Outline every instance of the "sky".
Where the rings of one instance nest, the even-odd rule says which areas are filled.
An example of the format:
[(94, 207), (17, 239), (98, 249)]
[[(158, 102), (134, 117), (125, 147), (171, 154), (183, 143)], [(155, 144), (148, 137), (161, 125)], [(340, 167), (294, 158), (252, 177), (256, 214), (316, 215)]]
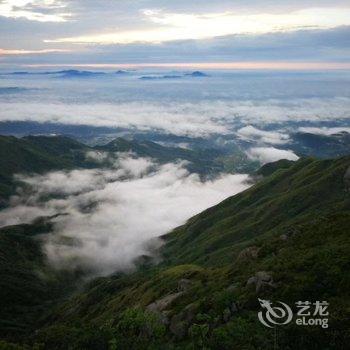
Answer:
[(149, 66), (184, 67), (250, 69), (262, 68), (275, 69), (339, 69), (350, 68), (350, 2), (341, 0), (295, 1), (259, 1), (253, 0), (239, 1), (200, 1), (190, 2), (182, 0), (174, 2), (162, 0), (58, 0), (0, 0), (0, 64), (2, 68), (18, 66), (85, 66), (101, 68), (116, 68), (121, 64), (135, 66)]
[[(31, 123), (112, 128), (130, 132), (190, 139), (199, 137), (215, 146), (240, 141), (248, 157), (263, 164), (280, 159), (298, 160), (298, 156), (291, 150), (292, 134), (297, 131), (326, 135), (349, 130), (350, 90), (350, 0), (295, 0), (291, 1), (223, 0), (176, 0), (0, 0), (0, 123), (25, 121)], [(128, 154), (111, 159), (111, 169), (76, 170), (28, 176), (18, 175), (20, 180), (31, 187), (33, 191), (12, 198), (10, 207), (0, 212), (0, 226), (28, 222), (38, 216), (68, 213), (55, 218), (54, 233), (45, 244), (48, 256), (53, 263), (74, 265), (76, 259), (99, 274), (132, 268), (138, 257), (151, 253), (160, 244), (159, 237), (197, 213), (249, 187), (247, 174), (224, 174), (213, 180), (201, 181), (198, 175), (188, 173), (182, 162), (160, 165), (153, 160)], [(82, 77), (61, 73), (59, 67), (104, 71), (108, 74), (92, 74)], [(61, 242), (64, 237), (76, 239), (80, 244), (66, 246)], [(193, 69), (205, 71), (204, 77), (189, 74)], [(99, 159), (105, 155), (88, 153), (86, 157)], [(129, 69), (123, 74), (115, 74), (115, 69)], [(11, 74), (18, 70), (35, 74)]]

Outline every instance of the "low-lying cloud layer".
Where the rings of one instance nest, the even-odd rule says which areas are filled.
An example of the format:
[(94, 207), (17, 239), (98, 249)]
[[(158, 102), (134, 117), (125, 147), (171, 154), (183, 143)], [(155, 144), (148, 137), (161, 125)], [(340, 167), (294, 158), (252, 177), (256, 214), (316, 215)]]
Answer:
[(68, 215), (59, 215), (54, 220), (54, 232), (46, 240), (46, 250), (50, 261), (59, 267), (80, 267), (87, 268), (95, 274), (107, 274), (115, 271), (132, 269), (136, 260), (145, 255), (152, 255), (152, 251), (162, 243), (159, 237), (185, 222), (188, 218), (228, 197), (249, 187), (247, 175), (225, 175), (212, 181), (202, 182), (196, 174), (189, 174), (181, 163), (158, 166), (149, 159), (129, 157), (125, 156), (114, 169), (104, 170), (75, 170), (68, 172), (52, 172), (42, 176), (21, 177), (22, 181), (31, 187), (31, 194), (24, 196), (23, 194), (12, 200), (12, 206), (0, 213), (0, 224), (4, 225), (28, 222), (39, 216), (53, 215), (59, 213)]
[[(349, 117), (346, 111), (350, 106), (350, 99), (323, 99), (283, 101), (274, 100), (254, 101), (228, 101), (224, 100), (189, 102), (158, 102), (142, 101), (111, 103), (88, 103), (81, 104), (73, 103), (17, 102), (3, 102), (0, 114), (0, 121), (19, 121), (52, 122), (65, 124), (131, 128), (135, 128), (139, 130), (156, 130), (177, 135), (197, 136), (206, 136), (212, 134), (227, 134), (232, 132), (231, 124), (240, 123), (256, 123), (264, 125), (270, 123), (283, 123), (291, 121), (298, 122), (304, 121), (317, 123), (323, 121), (345, 120)], [(268, 143), (275, 144), (285, 143), (289, 137), (281, 133), (275, 134), (268, 132), (262, 132), (249, 127), (238, 131), (243, 136), (254, 136)]]
[(299, 158), (293, 151), (289, 150), (283, 150), (272, 147), (254, 147), (247, 151), (247, 154), (251, 159), (259, 161), (261, 164), (265, 164), (271, 162), (277, 161), (281, 159), (285, 159), (294, 161), (299, 159)]
[(323, 127), (301, 127), (297, 129), (301, 132), (314, 134), (319, 135), (324, 135), (328, 136), (343, 132), (345, 132), (350, 133), (350, 127), (329, 127), (331, 128)]
[(288, 143), (289, 139), (289, 138), (288, 134), (283, 133), (276, 131), (266, 131), (258, 129), (251, 125), (248, 125), (238, 130), (237, 133), (240, 138), (244, 140), (252, 141), (256, 141), (260, 143), (275, 144), (283, 144)]

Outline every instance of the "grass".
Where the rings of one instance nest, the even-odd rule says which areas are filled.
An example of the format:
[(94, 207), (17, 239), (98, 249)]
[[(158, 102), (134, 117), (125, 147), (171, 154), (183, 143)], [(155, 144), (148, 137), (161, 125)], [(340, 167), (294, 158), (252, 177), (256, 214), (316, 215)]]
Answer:
[[(292, 164), (281, 162), (268, 169), (268, 175), (251, 188), (230, 198), (190, 219), (187, 223), (163, 237), (165, 244), (161, 250), (163, 259), (159, 265), (143, 265), (133, 274), (118, 274), (93, 280), (82, 289), (63, 301), (62, 295), (55, 295), (42, 278), (35, 277), (38, 270), (56, 286), (63, 282), (47, 268), (35, 233), (45, 231), (47, 227), (11, 227), (0, 233), (1, 258), (5, 257), (3, 273), (7, 282), (3, 289), (12, 297), (4, 302), (11, 309), (1, 318), (15, 323), (15, 328), (3, 333), (8, 341), (23, 340), (29, 347), (39, 343), (45, 349), (255, 349), (272, 349), (275, 342), (275, 333), (258, 322), (257, 313), (260, 309), (258, 299), (280, 300), (288, 304), (295, 310), (295, 301), (329, 301), (329, 328), (311, 327), (299, 327), (294, 324), (278, 328), (278, 348), (283, 349), (345, 349), (349, 335), (350, 305), (349, 289), (350, 251), (350, 190), (343, 177), (350, 164), (350, 156), (332, 160), (302, 159)], [(187, 289), (163, 310), (153, 314), (146, 308), (149, 304), (179, 291), (179, 280), (189, 280)], [(32, 307), (42, 308), (51, 305), (34, 326), (37, 331), (32, 337), (27, 332), (34, 327), (20, 324), (20, 315), (34, 315)], [(260, 290), (248, 286), (246, 281), (260, 271), (265, 271), (272, 277), (274, 287), (266, 286)], [(252, 247), (257, 252), (256, 256), (241, 253)], [(25, 289), (20, 288), (21, 283), (26, 285)], [(27, 330), (21, 336), (21, 328)]]

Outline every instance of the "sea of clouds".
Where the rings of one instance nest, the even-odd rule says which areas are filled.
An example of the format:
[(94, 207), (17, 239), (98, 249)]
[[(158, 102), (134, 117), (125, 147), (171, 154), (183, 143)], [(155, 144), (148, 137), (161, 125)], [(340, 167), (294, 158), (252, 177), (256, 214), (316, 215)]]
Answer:
[[(292, 133), (298, 131), (327, 135), (349, 129), (350, 91), (350, 76), (344, 73), (293, 74), (289, 73), (236, 73), (210, 72), (206, 78), (165, 81), (161, 80), (143, 81), (138, 78), (146, 72), (131, 72), (123, 77), (105, 77), (89, 79), (59, 79), (36, 75), (22, 76), (0, 75), (0, 121), (29, 121), (122, 128), (191, 137), (210, 137), (214, 135), (232, 135), (232, 140), (238, 139), (247, 144), (246, 152), (249, 158), (257, 160), (262, 164), (283, 158), (293, 160), (299, 159), (289, 148)], [(188, 218), (228, 197), (249, 187), (247, 174), (223, 175), (215, 180), (203, 182), (196, 174), (189, 174), (182, 163), (159, 165), (150, 159), (124, 155), (112, 160), (100, 152), (91, 152), (86, 156), (96, 162), (110, 162), (111, 169), (73, 170), (69, 172), (53, 172), (43, 175), (18, 177), (28, 187), (13, 198), (10, 207), (0, 212), (0, 226), (32, 221), (35, 217), (62, 214), (54, 218), (54, 233), (46, 237), (45, 246), (50, 261), (57, 266), (84, 267), (96, 274), (104, 274), (119, 270), (131, 270), (142, 255), (152, 255), (161, 242), (159, 237), (185, 222)]]
[[(141, 101), (106, 103), (97, 102), (93, 103), (80, 103), (68, 104), (57, 102), (32, 102), (28, 101), (20, 102), (1, 102), (0, 120), (7, 121), (31, 121), (43, 123), (50, 122), (65, 124), (128, 128), (144, 131), (156, 131), (180, 136), (205, 137), (214, 134), (232, 134), (239, 125), (257, 124), (263, 126), (270, 124), (279, 124), (281, 128), (285, 122), (313, 122), (316, 126), (318, 122), (346, 120), (349, 118), (350, 98), (348, 99), (328, 99), (299, 100), (287, 104), (283, 101), (228, 101), (224, 100), (189, 102)], [(284, 140), (274, 140), (274, 144)]]
[(54, 225), (53, 233), (44, 236), (46, 252), (51, 263), (58, 267), (71, 268), (83, 268), (95, 275), (103, 275), (117, 271), (127, 271), (133, 268), (137, 260), (143, 256), (154, 256), (154, 250), (162, 244), (160, 237), (183, 223), (192, 216), (232, 195), (250, 187), (248, 176), (243, 174), (226, 174), (211, 181), (202, 181), (197, 174), (190, 174), (184, 167), (184, 162), (159, 165), (147, 158), (136, 158), (131, 154), (119, 155), (119, 159), (111, 169), (94, 169), (50, 172), (44, 175), (28, 176), (17, 176), (27, 187), (12, 198), (10, 207), (0, 212), (0, 226), (29, 222), (38, 217), (60, 214), (53, 219)]
[(296, 74), (286, 73), (264, 74), (221, 72), (209, 72), (210, 77), (164, 81), (143, 81), (137, 78), (148, 72), (137, 71), (121, 76), (115, 76), (75, 79), (58, 79), (48, 75), (30, 75), (26, 76), (0, 75), (0, 101), (1, 105), (0, 121), (22, 121), (51, 122), (67, 124), (127, 128), (145, 131), (155, 131), (182, 136), (205, 137), (214, 134), (232, 134), (239, 130), (242, 137), (251, 136), (254, 130), (244, 129), (248, 124), (263, 129), (271, 125), (280, 135), (265, 134), (260, 136), (271, 143), (280, 144), (286, 141), (288, 135), (281, 135), (295, 130), (285, 130), (284, 126), (288, 123), (308, 123), (308, 127), (318, 128), (320, 123), (343, 123), (332, 127), (349, 127), (350, 95), (349, 91), (350, 77), (347, 73), (340, 74), (332, 73)]

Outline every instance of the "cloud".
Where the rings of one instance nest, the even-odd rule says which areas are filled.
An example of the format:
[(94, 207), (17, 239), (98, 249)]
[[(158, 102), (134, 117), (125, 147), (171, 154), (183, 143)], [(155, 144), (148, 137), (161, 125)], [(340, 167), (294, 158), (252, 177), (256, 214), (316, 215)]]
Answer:
[[(76, 170), (69, 172), (53, 172), (42, 176), (22, 177), (22, 181), (31, 186), (32, 190), (31, 194), (13, 199), (12, 206), (0, 213), (0, 221), (2, 225), (27, 222), (40, 215), (66, 214), (55, 218), (54, 232), (46, 241), (46, 251), (51, 262), (59, 267), (84, 267), (96, 274), (103, 274), (131, 269), (138, 258), (144, 255), (152, 255), (153, 249), (161, 244), (159, 237), (185, 222), (188, 218), (234, 194), (248, 188), (247, 175), (224, 175), (214, 180), (202, 182), (197, 174), (189, 174), (182, 163), (159, 165), (152, 163), (153, 170), (145, 173), (145, 169), (149, 169), (150, 159), (124, 159), (116, 170)], [(125, 174), (133, 174), (125, 179)]]
[(154, 166), (154, 164), (150, 158), (138, 158), (132, 157), (130, 153), (122, 154), (118, 153), (118, 160), (116, 161), (116, 165), (121, 168), (126, 172), (126, 176), (141, 177), (149, 172)]
[(247, 154), (251, 159), (256, 160), (263, 164), (276, 161), (282, 159), (294, 160), (293, 161), (300, 159), (299, 158), (293, 151), (289, 150), (283, 150), (272, 147), (253, 147), (247, 151)]
[(56, 53), (63, 52), (68, 52), (71, 50), (63, 49), (51, 49), (31, 50), (21, 50), (5, 49), (1, 49), (0, 47), (0, 56), (9, 55), (30, 55), (35, 54), (33, 55), (40, 54)]
[(114, 170), (116, 171), (108, 170), (110, 171), (95, 169), (88, 169), (84, 170), (73, 170), (70, 172), (58, 171), (49, 173), (45, 175), (39, 175), (32, 177), (17, 175), (16, 179), (27, 184), (35, 189), (37, 195), (48, 193), (55, 194), (62, 194), (66, 195), (71, 194), (78, 194), (82, 192), (90, 191), (104, 187), (105, 183), (109, 181), (114, 181), (127, 174), (124, 169)]
[(266, 131), (258, 129), (251, 125), (249, 125), (237, 130), (237, 132), (238, 136), (243, 139), (246, 140), (256, 141), (261, 143), (276, 144), (284, 144), (289, 142), (289, 138), (288, 134), (283, 133), (276, 131)]
[(71, 15), (70, 13), (60, 11), (66, 7), (63, 1), (47, 0), (4, 0), (0, 2), (0, 16), (11, 18), (24, 18), (31, 21), (48, 22), (65, 22)]
[(316, 134), (317, 135), (326, 135), (328, 136), (336, 134), (342, 132), (346, 132), (350, 133), (350, 127), (300, 127), (299, 126), (298, 131), (306, 133)]
[[(306, 71), (337, 70), (350, 70), (350, 63), (346, 62), (312, 62), (308, 61), (298, 62), (274, 61), (265, 61), (238, 61), (206, 62), (173, 62), (163, 63), (159, 62), (149, 63), (142, 62), (134, 63), (71, 63), (67, 64), (63, 63), (49, 63), (27, 64), (26, 67), (31, 68), (47, 68), (58, 67), (62, 68), (66, 67), (109, 69), (147, 69), (151, 68), (170, 69), (185, 69), (196, 70), (200, 69), (213, 70), (260, 70), (283, 71)], [(141, 80), (154, 80), (169, 79), (169, 77), (160, 77), (152, 76), (147, 78), (146, 77), (140, 77)], [(173, 79), (179, 77), (175, 76)]]
[(32, 103), (28, 102), (18, 103), (3, 103), (0, 115), (0, 120), (23, 120), (45, 122), (55, 122), (65, 124), (116, 127), (125, 128), (134, 128), (145, 131), (153, 130), (180, 135), (205, 136), (214, 133), (228, 134), (228, 130), (226, 126), (222, 125), (210, 117), (210, 113), (214, 116), (213, 106), (207, 110), (192, 103), (173, 104), (142, 101), (134, 101), (134, 102), (82, 104), (42, 103)]
[(168, 13), (160, 10), (156, 11), (148, 10), (143, 11), (146, 20), (150, 22), (149, 28), (133, 30), (121, 30), (110, 32), (92, 34), (86, 35), (45, 40), (46, 42), (67, 43), (81, 43), (116, 44), (126, 44), (142, 42), (145, 43), (161, 43), (171, 41), (192, 39), (197, 40), (206, 39), (230, 35), (252, 34), (252, 35), (275, 32), (280, 32), (293, 31), (302, 29), (329, 28), (346, 25), (350, 25), (350, 9), (346, 8), (310, 8), (287, 13), (277, 13), (242, 14), (235, 12), (203, 13), (199, 14), (187, 13)]
[[(341, 13), (348, 17), (349, 6), (347, 1), (318, 1), (316, 10), (314, 1), (283, 2), (264, 1), (264, 5), (255, 1), (247, 3), (222, 0), (218, 2), (189, 4), (183, 1), (174, 3), (159, 1), (133, 1), (97, 2), (76, 0), (61, 2), (61, 8), (56, 0), (50, 6), (45, 2), (33, 1), (29, 5), (18, 7), (22, 11), (54, 15), (64, 12), (71, 14), (63, 25), (59, 22), (41, 22), (20, 17), (8, 17), (0, 16), (0, 25), (2, 32), (0, 47), (15, 50), (40, 50), (53, 49), (52, 44), (43, 40), (67, 39), (104, 40), (103, 45), (77, 45), (73, 42), (63, 42), (53, 46), (73, 51), (66, 53), (53, 53), (49, 55), (36, 54), (2, 57), (9, 65), (20, 64), (67, 63), (132, 63), (183, 62), (251, 62), (260, 62), (260, 68), (265, 60), (270, 63), (268, 69), (272, 67), (275, 60), (281, 68), (281, 61), (300, 66), (306, 62), (318, 63), (318, 68), (323, 70), (322, 63), (339, 64), (338, 68), (344, 67), (350, 56), (349, 43), (349, 25), (344, 25)], [(305, 19), (324, 23), (319, 26), (294, 25), (293, 21), (305, 21)], [(238, 34), (230, 28), (237, 26), (240, 20), (245, 26), (238, 26), (241, 30), (253, 23), (249, 30)], [(111, 41), (132, 42), (128, 44), (107, 44)], [(166, 36), (166, 41), (159, 43), (157, 36)], [(261, 33), (254, 33), (254, 26), (257, 26)], [(282, 26), (277, 26), (275, 21), (283, 21)], [(273, 31), (265, 32), (266, 27), (271, 27)], [(336, 20), (335, 27), (331, 22), (332, 18)], [(294, 18), (290, 23), (285, 19)], [(270, 15), (274, 20), (266, 20)], [(95, 18), (103, 18), (102, 23)], [(164, 21), (168, 24), (157, 23)]]
[[(135, 101), (119, 101), (107, 103), (99, 101), (93, 102), (93, 98), (89, 101), (81, 103), (75, 101), (63, 103), (56, 101), (50, 101), (50, 98), (36, 101), (32, 97), (25, 99), (16, 98), (12, 103), (5, 99), (1, 103), (0, 120), (5, 121), (22, 121), (51, 122), (74, 125), (104, 126), (109, 127), (132, 128), (145, 131), (156, 130), (160, 132), (192, 136), (207, 136), (213, 134), (228, 134), (233, 132), (233, 125), (238, 124), (250, 125), (248, 124), (262, 125), (272, 123), (300, 122), (304, 121), (317, 123), (323, 121), (348, 120), (348, 115), (347, 111), (350, 107), (350, 98), (345, 97), (319, 98), (262, 99), (258, 96), (251, 100), (228, 100), (224, 99), (189, 101), (176, 101), (168, 102), (166, 98), (136, 100), (143, 96), (135, 96)], [(282, 135), (260, 134), (261, 138), (269, 139), (270, 143), (278, 142), (278, 137), (286, 137)], [(243, 133), (253, 133), (252, 129), (243, 129)]]
[(99, 151), (88, 151), (87, 153), (86, 151), (85, 157), (87, 160), (91, 160), (96, 162), (99, 163), (103, 163), (109, 159), (109, 155), (107, 152)]

